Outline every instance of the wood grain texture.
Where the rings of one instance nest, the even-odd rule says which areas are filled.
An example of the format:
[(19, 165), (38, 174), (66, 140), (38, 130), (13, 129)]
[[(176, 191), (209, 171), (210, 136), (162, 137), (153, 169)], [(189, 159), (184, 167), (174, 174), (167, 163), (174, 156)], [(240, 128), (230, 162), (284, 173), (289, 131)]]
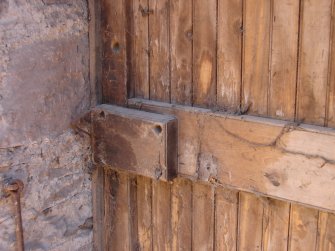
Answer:
[(149, 18), (145, 11), (149, 9), (148, 0), (133, 0), (133, 24), (134, 30), (131, 38), (133, 41), (133, 52), (132, 59), (133, 63), (132, 68), (133, 69), (132, 76), (133, 84), (135, 92), (135, 97), (139, 97), (149, 99), (149, 39), (148, 26)]
[(297, 102), (297, 119), (306, 123), (324, 125), (325, 121), (326, 103), (326, 96), (328, 79), (329, 47), (331, 12), (331, 8), (332, 0), (311, 0), (302, 2), (301, 37), (299, 65), (300, 63), (299, 72)]
[[(331, 35), (330, 40), (331, 38), (331, 44), (330, 48), (331, 50), (329, 66), (329, 78), (328, 82), (329, 87), (328, 92), (328, 108), (326, 114), (327, 118), (326, 125), (327, 126), (335, 128), (335, 69), (334, 71), (335, 63), (335, 24), (334, 19), (332, 19), (331, 28)], [(332, 16), (334, 16), (335, 12), (335, 5), (333, 1), (332, 8)]]
[(105, 208), (104, 203), (104, 181), (105, 177), (103, 167), (101, 166), (96, 166), (93, 172), (92, 177), (92, 202), (93, 206), (92, 210), (93, 216), (93, 251), (104, 251), (104, 212)]
[(118, 173), (114, 171), (105, 169), (105, 182), (104, 203), (105, 207), (104, 222), (105, 226), (104, 231), (105, 250), (113, 250), (117, 251), (122, 250), (130, 250), (131, 238), (129, 228), (130, 212), (128, 204), (129, 194), (128, 185), (128, 178), (126, 174)]
[(218, 106), (226, 109), (235, 111), (240, 107), (241, 78), (242, 38), (242, 12), (243, 0), (222, 0), (218, 2), (218, 25), (217, 30), (218, 34), (217, 43), (217, 101)]
[(139, 246), (139, 238), (138, 231), (139, 229), (138, 224), (139, 220), (138, 215), (138, 206), (142, 205), (138, 205), (137, 192), (137, 176), (132, 174), (127, 174), (128, 180), (128, 196), (129, 218), (129, 224), (128, 229), (129, 227), (130, 250), (137, 250)]
[(278, 200), (272, 199), (264, 199), (264, 203), (263, 226), (263, 242), (262, 246), (264, 251), (276, 251), (287, 250), (288, 242), (289, 229), (290, 209), (290, 203)]
[(268, 112), (268, 99), (269, 77), (269, 58), (270, 54), (271, 20), (271, 5), (272, 1), (268, 0), (244, 0), (244, 21), (243, 51), (244, 49), (243, 58), (243, 93), (242, 106), (245, 111), (249, 106), (249, 113), (252, 114), (267, 116)]
[(172, 238), (171, 227), (171, 185), (165, 182), (153, 181), (152, 184), (152, 209), (153, 245), (153, 250), (158, 251), (166, 251), (171, 250), (171, 242)]
[(215, 246), (214, 250), (218, 250), (233, 251), (237, 250), (237, 241), (238, 219), (238, 192), (236, 191), (223, 188), (216, 188), (215, 193)]
[(246, 116), (233, 116), (221, 113), (214, 113), (207, 109), (174, 105), (158, 102), (130, 99), (129, 104), (133, 103), (134, 107), (138, 104), (141, 109), (166, 114), (174, 114), (178, 120), (179, 142), (179, 172), (189, 178), (232, 186), (237, 189), (260, 193), (264, 195), (307, 204), (331, 210), (335, 210), (335, 195), (332, 190), (335, 174), (335, 131), (321, 127), (304, 125), (296, 126), (284, 121)]
[(283, 0), (281, 1), (273, 1), (273, 14), (271, 23), (272, 27), (271, 64), (271, 75), (269, 91), (269, 116), (282, 119), (290, 120), (294, 120), (295, 110), (297, 67), (298, 43), (299, 21), (299, 0)]
[(239, 251), (243, 251), (256, 250), (254, 251), (262, 250), (262, 230), (263, 208), (263, 202), (261, 198), (251, 194), (242, 192), (241, 191), (239, 201), (239, 215), (238, 248)]
[(181, 104), (192, 104), (192, 36), (193, 29), (192, 22), (192, 8), (193, 0), (170, 0), (170, 35), (171, 57), (171, 102)]
[(193, 3), (193, 66), (193, 104), (197, 106), (206, 107), (212, 106), (216, 104), (216, 42), (217, 36), (216, 32), (217, 0), (209, 0), (204, 4), (203, 0), (194, 0)]
[(149, 33), (150, 67), (150, 99), (168, 102), (170, 102), (170, 68), (169, 37), (169, 0), (163, 0), (159, 1), (155, 0), (149, 0), (149, 7), (152, 12), (149, 16)]
[(88, 0), (89, 18), (89, 45), (90, 53), (89, 58), (90, 69), (89, 73), (91, 90), (90, 91), (90, 106), (93, 107), (96, 105), (101, 103), (102, 99), (102, 88), (101, 84), (102, 74), (102, 68), (101, 61), (102, 57), (101, 32), (101, 1)]
[(213, 250), (214, 246), (214, 189), (212, 186), (206, 185), (199, 183), (193, 183), (193, 202), (192, 209), (193, 207), (192, 216), (192, 223), (193, 221), (192, 230), (192, 250), (197, 251), (209, 250)]
[(316, 250), (317, 231), (318, 225), (318, 210), (309, 208), (298, 205), (292, 205), (291, 209), (290, 224), (289, 248), (287, 249), (290, 251), (312, 251)]
[[(92, 104), (100, 99), (98, 82), (102, 82), (102, 102), (125, 105), (127, 95), (180, 104), (193, 104), (197, 106), (233, 110), (237, 110), (241, 98), (241, 111), (256, 115), (267, 116), (288, 120), (295, 120), (314, 124), (335, 127), (335, 90), (335, 76), (333, 68), (334, 40), (334, 26), (331, 19), (333, 9), (332, 0), (313, 0), (309, 1), (289, 0), (278, 1), (272, 0), (210, 0), (205, 3), (200, 0), (166, 0), (162, 1), (148, 0), (127, 1), (123, 0), (102, 0), (101, 31), (99, 24), (99, 11), (94, 12), (95, 18), (91, 18), (90, 33), (97, 34), (89, 37), (92, 46), (90, 66), (91, 70), (90, 77), (92, 88), (97, 90), (98, 95), (92, 95)], [(98, 3), (91, 2), (90, 5), (99, 8)]]
[(335, 215), (330, 213), (322, 212), (319, 213), (318, 240), (317, 251), (326, 251), (335, 250)]
[(124, 0), (113, 0), (115, 1), (102, 0), (101, 3), (102, 12), (101, 17), (102, 47), (102, 101), (105, 103), (111, 103), (121, 105), (125, 105), (127, 98), (127, 59), (126, 46), (127, 48), (126, 39), (126, 9)]
[(171, 214), (172, 236), (172, 244), (171, 246), (172, 250), (178, 250), (183, 251), (191, 250), (192, 246), (192, 185), (191, 181), (181, 178), (175, 179), (172, 185), (171, 200)]
[(177, 121), (174, 117), (152, 113), (110, 105), (101, 105), (92, 110), (93, 126), (93, 145), (94, 161), (99, 164), (120, 170), (127, 171), (137, 175), (141, 175), (155, 179), (165, 180), (169, 180), (175, 177), (177, 173)]
[(148, 251), (152, 250), (153, 245), (152, 240), (152, 234), (153, 236), (152, 229), (152, 183), (151, 179), (141, 176), (137, 176), (137, 199), (138, 231), (138, 246), (139, 250), (148, 250)]

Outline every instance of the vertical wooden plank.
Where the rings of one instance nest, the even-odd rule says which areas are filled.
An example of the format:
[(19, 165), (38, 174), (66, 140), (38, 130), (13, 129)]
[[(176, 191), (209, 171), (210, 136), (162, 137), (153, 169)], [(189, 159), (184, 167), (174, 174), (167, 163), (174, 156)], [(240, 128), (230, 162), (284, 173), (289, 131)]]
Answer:
[(114, 1), (102, 0), (102, 11), (101, 15), (102, 23), (101, 22), (102, 30), (102, 87), (103, 97), (102, 99), (104, 103), (110, 103), (122, 105), (126, 104), (127, 96), (127, 71), (126, 48), (126, 30), (125, 5), (124, 0), (116, 0)]
[(210, 186), (199, 183), (193, 183), (193, 202), (192, 223), (193, 221), (192, 230), (192, 250), (197, 251), (209, 250), (213, 250), (214, 244), (213, 242), (214, 238), (214, 187)]
[[(334, 18), (332, 19), (331, 28), (331, 52), (330, 57), (329, 72), (330, 70), (328, 85), (329, 85), (328, 94), (328, 106), (326, 112), (327, 121), (326, 122), (326, 126), (333, 127), (335, 127), (335, 25)], [(332, 9), (332, 16), (334, 16), (335, 6), (335, 4), (333, 0)]]
[(138, 220), (138, 237), (139, 245), (138, 243), (139, 250), (148, 250), (148, 251), (152, 250), (152, 183), (151, 179), (139, 176), (137, 178), (137, 210)]
[(297, 101), (297, 120), (313, 124), (324, 125), (325, 121), (326, 103), (326, 97), (328, 78), (329, 41), (330, 37), (331, 4), (332, 0), (312, 0), (308, 1), (302, 1), (301, 37), (300, 60)]
[(138, 206), (142, 206), (138, 204), (137, 195), (137, 178), (134, 174), (129, 174), (129, 178), (128, 184), (129, 182), (128, 188), (129, 192), (129, 198), (128, 202), (129, 210), (129, 224), (128, 229), (129, 227), (130, 250), (137, 250), (139, 246), (140, 241), (139, 243), (138, 224), (139, 220), (138, 215)]
[(329, 108), (327, 125), (326, 126), (335, 128), (335, 74), (332, 73), (332, 81), (330, 86), (329, 95)]
[(186, 104), (190, 105), (192, 102), (192, 33), (193, 29), (192, 24), (192, 7), (193, 5), (192, 0), (170, 0), (170, 33), (171, 55), (171, 103)]
[(290, 209), (290, 203), (273, 199), (267, 199), (264, 210), (263, 221), (263, 251), (274, 251), (279, 250), (277, 251), (287, 250), (288, 242), (289, 229)]
[(236, 244), (237, 244), (238, 206), (238, 192), (236, 191), (220, 188), (216, 188), (215, 195), (215, 250), (235, 251), (237, 248)]
[(172, 250), (191, 250), (192, 244), (192, 185), (191, 181), (184, 179), (180, 178), (176, 179), (172, 185), (171, 200), (171, 207), (172, 237)]
[(212, 106), (216, 104), (216, 46), (217, 28), (216, 24), (217, 20), (217, 0), (208, 0), (205, 5), (203, 0), (194, 0), (193, 9), (193, 25), (194, 23), (193, 32), (193, 105), (204, 107)]
[(132, 77), (133, 81), (132, 85), (134, 85), (135, 93), (135, 97), (149, 99), (149, 45), (148, 26), (148, 22), (149, 18), (146, 12), (149, 8), (148, 4), (148, 0), (133, 0), (133, 10), (134, 28), (134, 32), (132, 37), (133, 41), (133, 59), (132, 57), (133, 65), (133, 72)]
[(95, 107), (96, 105), (101, 103), (102, 94), (101, 85), (102, 70), (101, 67), (101, 55), (102, 57), (101, 50), (101, 1), (88, 0), (89, 16), (89, 44), (90, 52), (89, 59), (90, 71), (89, 71), (91, 91), (90, 94), (91, 95), (90, 100), (90, 106)]
[(296, 82), (298, 46), (299, 18), (299, 0), (282, 0), (280, 1), (273, 1), (272, 32), (271, 69), (271, 76), (269, 94), (269, 116), (289, 120), (294, 120), (295, 110)]
[(171, 187), (169, 183), (165, 182), (153, 181), (152, 184), (152, 200), (153, 200), (152, 204), (153, 238), (153, 250), (157, 251), (170, 250), (171, 248), (171, 209), (170, 205), (171, 201)]
[(105, 210), (104, 203), (104, 171), (102, 166), (96, 166), (93, 172), (92, 177), (92, 189), (93, 211), (93, 251), (104, 251), (104, 208)]
[(163, 0), (159, 1), (155, 0), (149, 0), (149, 6), (150, 10), (149, 19), (149, 37), (150, 59), (150, 99), (161, 101), (170, 102), (170, 67), (169, 44), (169, 0)]
[(268, 111), (268, 94), (269, 72), (269, 59), (271, 27), (270, 23), (271, 19), (271, 6), (272, 0), (244, 0), (244, 35), (243, 48), (244, 52), (243, 59), (243, 94), (242, 105), (244, 110), (249, 110), (250, 114), (263, 115), (267, 115)]
[(105, 246), (105, 250), (129, 250), (130, 248), (129, 213), (129, 209), (128, 202), (129, 198), (128, 185), (128, 178), (126, 174), (118, 173), (114, 171), (105, 169), (105, 194), (104, 192), (105, 200), (105, 216), (104, 220), (105, 226), (104, 232)]
[(129, 1), (125, 1), (124, 3), (125, 7), (125, 27), (126, 53), (126, 98), (134, 98), (135, 96), (135, 87), (133, 83), (134, 73), (133, 75), (134, 56), (133, 58), (134, 52), (134, 33), (135, 29), (134, 18), (134, 11), (133, 9), (134, 5), (133, 0)]
[(220, 0), (218, 3), (218, 37), (217, 60), (217, 101), (218, 105), (227, 109), (235, 111), (239, 108), (240, 104), (241, 76), (242, 43), (242, 14), (243, 0)]
[(335, 215), (330, 213), (324, 212), (320, 212), (319, 215), (319, 220), (318, 241), (318, 246), (316, 250), (319, 251), (326, 251), (335, 250)]
[(238, 251), (261, 250), (262, 248), (262, 230), (263, 208), (263, 203), (262, 198), (256, 196), (248, 193), (240, 192), (239, 205), (239, 221), (238, 244)]
[(311, 250), (311, 251), (316, 249), (317, 230), (318, 224), (318, 210), (309, 208), (299, 205), (292, 205), (290, 215), (290, 230), (289, 251), (307, 251)]

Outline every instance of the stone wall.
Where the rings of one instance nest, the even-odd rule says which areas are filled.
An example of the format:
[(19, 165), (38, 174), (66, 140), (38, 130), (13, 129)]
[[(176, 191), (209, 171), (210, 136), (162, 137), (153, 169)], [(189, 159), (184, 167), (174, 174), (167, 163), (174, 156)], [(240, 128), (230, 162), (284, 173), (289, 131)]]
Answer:
[[(72, 130), (70, 124), (85, 113), (90, 107), (88, 28), (87, 0), (0, 0), (0, 189), (7, 178), (20, 178), (25, 186), (22, 196), (22, 212), (26, 250), (91, 250), (92, 240), (92, 213), (90, 171), (91, 167), (89, 138), (87, 134)], [(0, 250), (15, 250), (15, 228), (13, 215), (12, 202), (0, 192)]]

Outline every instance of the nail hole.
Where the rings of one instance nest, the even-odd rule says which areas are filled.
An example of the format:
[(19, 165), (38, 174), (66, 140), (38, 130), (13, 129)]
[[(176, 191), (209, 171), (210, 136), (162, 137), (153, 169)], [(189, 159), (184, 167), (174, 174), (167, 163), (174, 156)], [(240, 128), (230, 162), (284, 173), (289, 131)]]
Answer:
[(192, 31), (187, 31), (185, 34), (188, 39), (191, 40), (193, 39), (193, 35)]
[(162, 131), (162, 127), (160, 125), (156, 125), (154, 128), (154, 130), (156, 134), (160, 134)]
[(118, 42), (114, 42), (112, 46), (112, 49), (114, 53), (119, 53), (120, 51), (120, 44)]
[(104, 111), (101, 111), (99, 115), (101, 116), (99, 117), (105, 118), (105, 114)]

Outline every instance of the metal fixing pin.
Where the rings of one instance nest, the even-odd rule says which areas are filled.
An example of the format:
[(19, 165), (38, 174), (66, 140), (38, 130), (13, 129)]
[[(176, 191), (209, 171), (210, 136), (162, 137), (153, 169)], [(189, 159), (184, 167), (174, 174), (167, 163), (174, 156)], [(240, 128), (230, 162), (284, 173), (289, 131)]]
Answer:
[(21, 209), (20, 194), (25, 186), (21, 180), (14, 179), (16, 180), (11, 180), (6, 183), (4, 189), (4, 190), (7, 194), (11, 196), (14, 206), (15, 213), (16, 231), (16, 245), (17, 243), (16, 249), (19, 251), (24, 251), (24, 242), (23, 231), (22, 220)]

